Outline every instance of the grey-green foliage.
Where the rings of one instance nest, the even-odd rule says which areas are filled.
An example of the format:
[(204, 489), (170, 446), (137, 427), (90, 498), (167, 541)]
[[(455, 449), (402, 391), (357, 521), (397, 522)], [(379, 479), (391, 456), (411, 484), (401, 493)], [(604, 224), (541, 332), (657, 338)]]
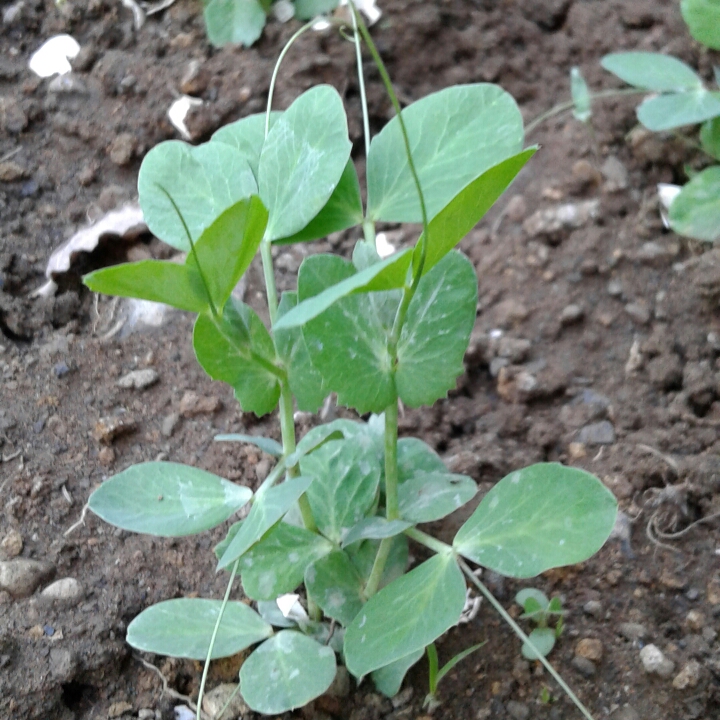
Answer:
[[(535, 660), (550, 653), (563, 630), (563, 618), (566, 613), (563, 609), (561, 601), (557, 596), (549, 600), (543, 592), (535, 588), (525, 588), (516, 593), (515, 602), (523, 608), (524, 612), (520, 617), (531, 621), (536, 625), (528, 636), (529, 642), (524, 642), (521, 651), (524, 657), (530, 660)], [(549, 623), (557, 616), (555, 627), (551, 627)]]
[[(461, 556), (513, 577), (527, 577), (551, 567), (583, 561), (600, 547), (612, 529), (617, 505), (601, 483), (585, 472), (546, 463), (518, 471), (493, 487), (448, 546), (417, 531), (415, 525), (439, 520), (469, 502), (478, 490), (473, 478), (449, 472), (439, 455), (420, 439), (397, 438), (399, 402), (410, 408), (433, 404), (455, 387), (476, 315), (478, 280), (474, 266), (455, 248), (514, 179), (537, 148), (522, 149), (522, 121), (513, 99), (496, 86), (468, 85), (435, 93), (402, 111), (431, 219), (418, 242), (382, 260), (370, 241), (360, 240), (351, 258), (309, 253), (299, 269), (297, 288), (284, 293), (276, 311), (270, 301), (270, 325), (232, 293), (260, 247), (266, 264), (274, 243), (304, 242), (361, 224), (372, 239), (375, 219), (418, 221), (419, 204), (397, 118), (373, 140), (368, 161), (368, 209), (363, 208), (342, 102), (336, 91), (325, 85), (306, 91), (282, 113), (244, 118), (217, 132), (209, 142), (194, 148), (178, 142), (162, 143), (148, 154), (139, 173), (140, 202), (153, 232), (187, 254), (184, 264), (160, 261), (127, 264), (96, 271), (85, 279), (94, 291), (155, 300), (197, 314), (192, 341), (198, 361), (211, 378), (228, 383), (244, 411), (264, 415), (279, 405), (282, 441), (240, 433), (219, 434), (216, 440), (252, 443), (278, 461), (256, 492), (195, 468), (169, 463), (144, 463), (117, 474), (92, 494), (89, 508), (119, 528), (178, 537), (219, 526), (243, 509), (215, 549), (219, 569), (239, 573), (246, 596), (258, 603), (258, 614), (242, 602), (179, 598), (146, 609), (129, 625), (128, 642), (143, 651), (202, 659), (210, 652), (210, 638), (217, 629), (213, 658), (254, 646), (239, 672), (242, 697), (254, 711), (273, 715), (291, 710), (324, 693), (336, 675), (336, 652), (356, 678), (371, 674), (380, 692), (395, 694), (408, 670), (438, 637), (458, 623), (467, 598)], [(341, 404), (372, 414), (366, 422), (341, 418), (313, 429), (295, 443), (293, 394), (300, 409), (316, 411), (332, 392)], [(261, 17), (254, 6), (211, 0), (205, 15), (233, 10), (218, 32), (247, 32), (247, 17)], [(409, 538), (423, 542), (435, 553), (409, 570)], [(285, 596), (304, 584), (309, 615)]]

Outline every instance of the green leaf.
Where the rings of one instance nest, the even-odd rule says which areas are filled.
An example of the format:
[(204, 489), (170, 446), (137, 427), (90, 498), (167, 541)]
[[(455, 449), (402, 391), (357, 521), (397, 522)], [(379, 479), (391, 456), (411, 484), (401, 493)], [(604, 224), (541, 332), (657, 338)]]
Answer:
[(703, 150), (715, 159), (720, 160), (720, 116), (704, 122), (700, 130), (700, 140)]
[[(423, 191), (429, 220), (433, 217), (464, 188), (488, 169), (521, 150), (523, 135), (522, 117), (513, 98), (499, 87), (487, 83), (450, 87), (425, 97), (404, 109), (402, 115), (406, 125), (415, 164)], [(382, 220), (393, 222), (420, 222), (422, 218), (417, 192), (409, 167), (398, 117), (392, 119), (372, 141), (367, 160), (368, 218), (375, 221)]]
[(171, 462), (147, 462), (134, 465), (104, 482), (90, 497), (88, 504), (90, 509), (108, 523), (129, 531), (167, 537), (176, 537), (195, 534), (213, 528), (226, 520), (250, 500), (252, 493), (248, 488), (230, 482), (198, 468)]
[(151, 260), (145, 260), (137, 262), (120, 264), (101, 269), (84, 276), (83, 282), (92, 291), (109, 295), (135, 298), (163, 303), (182, 310), (199, 313), (206, 311), (209, 307), (208, 297), (199, 274), (193, 268), (167, 261)]
[(326, 14), (335, 9), (338, 4), (338, 0), (295, 0), (295, 17), (302, 20), (309, 20), (320, 15)]
[(288, 244), (310, 241), (325, 237), (332, 233), (341, 231), (355, 226), (363, 222), (363, 209), (359, 182), (353, 161), (349, 159), (338, 184), (322, 210), (312, 219), (306, 227), (289, 237), (276, 240), (275, 244)]
[(281, 444), (272, 438), (242, 434), (222, 434), (214, 436), (215, 442), (235, 442), (246, 443), (254, 445), (264, 452), (274, 457), (281, 457), (283, 454), (283, 448)]
[(339, 622), (344, 626), (349, 625), (363, 606), (364, 600), (362, 593), (363, 587), (363, 581), (358, 571), (347, 554), (337, 550), (314, 562), (305, 572), (305, 585), (310, 598), (322, 609), (325, 615)]
[(429, 446), (418, 438), (401, 438), (398, 442), (398, 474), (400, 483), (410, 479), (417, 471), (432, 472), (447, 472), (445, 465), (437, 453)]
[[(167, 656), (202, 661), (206, 659), (214, 629), (222, 604), (221, 600), (189, 598), (179, 598), (161, 602), (146, 609), (128, 625), (126, 641), (135, 649)], [(272, 635), (272, 627), (245, 603), (231, 601), (226, 604), (211, 657), (215, 659), (232, 656)]]
[(581, 73), (579, 67), (573, 67), (571, 70), (571, 93), (574, 104), (573, 114), (575, 118), (581, 122), (588, 122), (592, 116), (591, 103), (591, 97), (588, 86)]
[(687, 125), (698, 124), (715, 117), (720, 116), (720, 92), (711, 92), (701, 89), (690, 92), (666, 94), (646, 99), (637, 109), (637, 115), (640, 122), (649, 129), (655, 131), (664, 131)]
[(715, 50), (720, 50), (720, 2), (716, 0), (682, 0), (680, 7), (683, 18), (688, 26), (691, 35), (699, 42)]
[(283, 630), (257, 648), (243, 663), (240, 670), (240, 691), (245, 702), (254, 711), (269, 715), (279, 714), (305, 705), (325, 692), (333, 682), (336, 672), (336, 661), (334, 651), (297, 631)]
[[(384, 587), (405, 574), (409, 560), (409, 552), (407, 536), (401, 535), (395, 535), (392, 540), (390, 551), (379, 587)], [(380, 543), (380, 541), (366, 540), (344, 548), (346, 552), (359, 572), (365, 584), (370, 576)]]
[(453, 545), (456, 551), (473, 561), (507, 576), (520, 578), (531, 577), (551, 568), (582, 562), (599, 550), (607, 539), (615, 523), (617, 503), (613, 495), (597, 478), (582, 470), (553, 463), (539, 463), (514, 472), (504, 478), (489, 491), (473, 514), (457, 533)]
[(547, 607), (548, 613), (563, 615), (567, 613), (562, 609), (562, 603), (559, 597), (553, 597), (550, 601)]
[(359, 522), (374, 503), (380, 480), (381, 470), (370, 441), (358, 442), (335, 440), (325, 444), (300, 460), (301, 474), (315, 478), (308, 491), (307, 497), (319, 530), (334, 543), (340, 543), (344, 532)]
[(387, 697), (391, 698), (398, 694), (405, 676), (411, 667), (417, 663), (423, 655), (424, 649), (420, 649), (383, 667), (372, 672), (371, 676), (377, 690)]
[(309, 430), (298, 443), (295, 452), (288, 456), (287, 461), (288, 466), (291, 467), (299, 462), (301, 458), (312, 453), (327, 442), (349, 437), (354, 437), (361, 434), (364, 423), (357, 422), (342, 418), (319, 425)]
[(328, 85), (318, 85), (303, 93), (273, 125), (263, 145), (259, 163), (258, 178), (259, 194), (270, 214), (266, 235), (269, 241), (291, 236), (304, 228), (321, 210), (333, 193), (345, 170), (350, 154), (351, 144), (348, 138), (347, 122), (342, 101), (336, 90)]
[(701, 79), (691, 67), (674, 57), (658, 53), (634, 51), (608, 54), (601, 59), (601, 66), (628, 84), (639, 88), (657, 92), (678, 92), (702, 89), (703, 85)]
[(261, 35), (266, 21), (266, 14), (261, 4), (256, 0), (210, 0), (204, 10), (204, 16), (208, 38), (213, 45), (217, 47), (232, 43), (242, 44), (247, 47), (251, 46)]
[(288, 628), (292, 628), (297, 626), (294, 620), (285, 617), (277, 604), (275, 599), (270, 601), (258, 601), (257, 606), (258, 614), (267, 622), (275, 627)]
[(388, 520), (381, 516), (365, 518), (359, 522), (348, 531), (342, 542), (342, 546), (346, 547), (361, 540), (368, 539), (382, 539), (396, 536), (413, 525), (413, 523), (402, 520)]
[(529, 660), (537, 660), (541, 656), (545, 657), (550, 653), (554, 646), (556, 641), (555, 631), (550, 628), (535, 628), (528, 636), (539, 653), (539, 656), (527, 643), (523, 643), (521, 651), (523, 656)]
[(515, 597), (515, 602), (524, 608), (526, 615), (535, 613), (547, 610), (549, 605), (549, 601), (545, 593), (535, 588), (524, 588), (517, 593)]
[(400, 483), (398, 489), (399, 512), (402, 519), (416, 523), (424, 523), (438, 520), (450, 514), (469, 501), (477, 492), (477, 487), (474, 481), (467, 476), (447, 473), (417, 471), (412, 477)]
[[(456, 251), (446, 255), (420, 282), (417, 290), (410, 303), (397, 348), (397, 364), (395, 374), (395, 382), (398, 396), (409, 408), (432, 404), (438, 399), (446, 396), (447, 391), (455, 387), (456, 378), (464, 372), (463, 360), (475, 320), (477, 301), (477, 277), (471, 263)], [(345, 331), (344, 339), (353, 348), (354, 333)], [(343, 332), (338, 326), (335, 322), (335, 332)]]
[(460, 662), (471, 654), (484, 646), (488, 642), (486, 641), (474, 645), (457, 654), (444, 665), (437, 674), (436, 685), (440, 683), (445, 676)]
[[(242, 156), (248, 163), (255, 177), (257, 179), (260, 156), (265, 139), (265, 132), (266, 112), (251, 115), (229, 124), (216, 131), (211, 138), (211, 142), (217, 142), (232, 146), (239, 151)], [(272, 111), (270, 119), (271, 128), (283, 113), (276, 111)]]
[(273, 364), (275, 351), (272, 339), (256, 313), (248, 306), (232, 297), (225, 307), (222, 319), (218, 326), (210, 316), (198, 315), (193, 334), (193, 345), (198, 362), (212, 379), (225, 382), (232, 386), (244, 412), (255, 412), (259, 416), (269, 413), (275, 408), (280, 396), (280, 386), (277, 376), (268, 368)]
[(357, 677), (361, 677), (423, 648), (458, 622), (465, 603), (466, 586), (461, 572), (451, 553), (436, 555), (382, 589), (368, 601), (347, 629), (344, 645), (347, 669)]
[[(423, 271), (423, 275), (432, 268), (470, 232), (507, 188), (538, 148), (533, 147), (509, 158), (490, 168), (458, 193), (429, 223), (429, 241)], [(414, 266), (418, 263), (421, 251), (422, 238), (416, 246), (414, 261)]]
[[(328, 388), (338, 394), (338, 403), (355, 408), (360, 412), (382, 412), (396, 397), (392, 373), (392, 364), (387, 345), (387, 330), (374, 311), (368, 295), (350, 295), (337, 301), (303, 327), (303, 334), (312, 363), (317, 368)], [(324, 289), (355, 273), (353, 266), (339, 257), (327, 255), (317, 255), (306, 259), (300, 269), (298, 285), (300, 300), (319, 294)], [(278, 324), (303, 307), (302, 301), (294, 311), (285, 316)]]
[(186, 263), (191, 268), (201, 271), (216, 308), (223, 308), (236, 285), (249, 266), (259, 247), (267, 223), (268, 215), (258, 197), (254, 196), (249, 200), (240, 201), (221, 213), (202, 234), (195, 245), (195, 252), (188, 255)]
[(321, 536), (305, 529), (280, 522), (272, 529), (242, 557), (240, 564), (243, 586), (246, 596), (254, 600), (269, 600), (293, 591), (302, 583), (306, 568), (315, 561), (331, 552), (333, 545)]
[[(295, 397), (299, 410), (313, 413), (317, 412), (330, 391), (325, 385), (322, 377), (312, 363), (301, 329), (297, 327), (282, 328), (278, 329), (276, 324), (274, 332), (276, 348), (287, 369), (289, 382), (292, 393)], [(283, 292), (276, 316), (281, 319), (297, 305), (297, 292)]]
[(303, 477), (299, 477), (286, 481), (277, 486), (262, 486), (256, 494), (248, 516), (239, 526), (232, 537), (228, 534), (229, 542), (219, 544), (216, 548), (216, 554), (220, 556), (218, 569), (222, 569), (230, 565), (238, 558), (245, 554), (251, 547), (261, 539), (266, 532), (276, 524), (295, 503), (311, 484), (313, 478)]
[[(412, 249), (406, 249), (387, 258), (359, 272), (354, 272), (353, 264), (331, 255), (316, 255), (306, 258), (301, 265), (298, 283), (300, 297), (302, 302), (277, 321), (274, 327), (275, 330), (301, 326), (316, 318), (341, 299), (350, 295), (360, 294), (403, 287), (412, 257)], [(319, 275), (326, 269), (333, 274), (326, 277)], [(335, 279), (336, 282), (329, 284), (329, 279)]]
[(702, 171), (686, 184), (672, 203), (669, 210), (669, 218), (672, 229), (679, 234), (699, 240), (712, 242), (720, 240), (720, 166), (713, 166)]
[(180, 211), (193, 240), (197, 241), (205, 229), (211, 225), (222, 212), (239, 201), (258, 193), (257, 183), (248, 163), (239, 151), (222, 144), (212, 142), (193, 147), (179, 141), (168, 141), (155, 146), (145, 157), (141, 166), (138, 181), (139, 200), (148, 227), (154, 235), (179, 250), (190, 251), (190, 246), (185, 229), (176, 209), (166, 194), (170, 196)]

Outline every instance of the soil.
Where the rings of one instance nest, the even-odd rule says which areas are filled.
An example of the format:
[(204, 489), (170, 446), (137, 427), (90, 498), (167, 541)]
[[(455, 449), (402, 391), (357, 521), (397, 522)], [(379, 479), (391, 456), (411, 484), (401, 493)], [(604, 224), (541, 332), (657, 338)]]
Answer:
[[(134, 31), (131, 12), (115, 0), (67, 1), (60, 9), (50, 0), (25, 0), (5, 5), (0, 62), (0, 330), (0, 478), (2, 554), (45, 561), (47, 571), (29, 598), (0, 592), (0, 719), (86, 720), (110, 717), (173, 717), (176, 701), (123, 641), (128, 622), (149, 604), (180, 595), (222, 596), (225, 579), (215, 574), (211, 549), (223, 530), (175, 541), (115, 531), (90, 513), (77, 525), (90, 491), (110, 475), (139, 461), (161, 458), (193, 464), (252, 487), (268, 472), (269, 458), (248, 447), (212, 442), (218, 430), (279, 435), (276, 418), (259, 419), (239, 411), (228, 388), (208, 380), (193, 358), (189, 316), (173, 312), (160, 328), (129, 332), (133, 321), (107, 297), (98, 301), (77, 282), (80, 273), (123, 257), (162, 256), (158, 241), (108, 246), (78, 257), (53, 298), (36, 297), (50, 252), (87, 221), (133, 197), (141, 156), (160, 141), (177, 136), (165, 112), (182, 87), (206, 102), (188, 121), (193, 138), (201, 141), (226, 122), (263, 109), (274, 59), (296, 25), (271, 22), (253, 49), (211, 49), (204, 37), (200, 3), (179, 0)], [(617, 495), (623, 515), (612, 540), (590, 561), (521, 583), (485, 573), (485, 580), (507, 609), (519, 587), (532, 585), (563, 599), (566, 628), (549, 658), (597, 718), (711, 720), (720, 716), (720, 551), (717, 514), (720, 509), (720, 251), (675, 237), (660, 222), (655, 183), (683, 180), (684, 165), (699, 163), (693, 149), (675, 138), (651, 136), (637, 130), (632, 98), (597, 103), (591, 130), (564, 114), (539, 126), (528, 139), (542, 148), (487, 220), (462, 244), (478, 270), (480, 297), (476, 328), (457, 390), (433, 408), (405, 413), (400, 432), (420, 435), (443, 455), (453, 470), (473, 475), (484, 492), (509, 471), (540, 460), (557, 460), (588, 469)], [(594, 89), (618, 85), (598, 66), (602, 54), (621, 49), (655, 50), (679, 56), (709, 80), (719, 59), (689, 41), (676, 4), (668, 0), (504, 0), (383, 0), (383, 19), (372, 30), (404, 103), (455, 83), (495, 81), (515, 96), (527, 121), (568, 97), (569, 69), (578, 65)], [(519, 642), (485, 602), (474, 621), (453, 630), (438, 644), (441, 661), (470, 644), (487, 640), (484, 648), (463, 662), (442, 683), (435, 719), (578, 718), (578, 713), (539, 665), (522, 660)], [(280, 109), (313, 83), (332, 82), (346, 100), (358, 160), (362, 171), (360, 108), (351, 45), (334, 34), (304, 35), (281, 72), (276, 99)], [(422, 662), (395, 703), (377, 696), (366, 682), (346, 699), (325, 702), (297, 717), (421, 718), (427, 678)], [(26, 69), (29, 56), (46, 38), (62, 31), (71, 33), (82, 45), (69, 91), (59, 92)], [(197, 693), (198, 665), (150, 656), (179, 694)], [(377, 74), (367, 63), (371, 125), (378, 130), (392, 115)], [(550, 228), (537, 211), (552, 211), (565, 202), (586, 213), (577, 227)], [(666, 677), (645, 673), (639, 650), (652, 642), (675, 666)], [(65, 601), (46, 601), (40, 592), (54, 578), (76, 578), (83, 592)], [(141, 367), (157, 370), (160, 381), (143, 391), (117, 387), (118, 378)], [(304, 246), (280, 254), (281, 285), (290, 286)], [(213, 667), (212, 684), (235, 679), (237, 668), (225, 663)], [(340, 235), (311, 248), (348, 250), (349, 238)], [(452, 518), (435, 530), (448, 537), (463, 518)], [(389, 229), (395, 242), (412, 241), (407, 230)], [(245, 298), (255, 303), (258, 283), (251, 277)], [(300, 431), (318, 420), (303, 416)]]

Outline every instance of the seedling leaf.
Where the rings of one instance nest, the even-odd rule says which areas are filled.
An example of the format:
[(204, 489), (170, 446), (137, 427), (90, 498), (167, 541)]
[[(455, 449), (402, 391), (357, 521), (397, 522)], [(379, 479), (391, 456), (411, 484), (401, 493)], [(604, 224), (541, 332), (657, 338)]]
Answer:
[(389, 520), (380, 516), (363, 519), (349, 530), (343, 539), (342, 546), (346, 547), (361, 540), (368, 539), (382, 539), (395, 536), (412, 526), (413, 523), (402, 520)]
[[(255, 177), (257, 179), (260, 156), (265, 139), (265, 132), (266, 112), (251, 115), (229, 124), (216, 131), (211, 138), (211, 142), (217, 142), (232, 146), (239, 151), (242, 156), (248, 163)], [(270, 117), (270, 128), (281, 117), (282, 113), (274, 110)]]
[(221, 434), (215, 436), (214, 439), (217, 442), (235, 442), (246, 443), (254, 445), (264, 452), (275, 457), (281, 457), (283, 453), (282, 445), (272, 438), (242, 434)]
[(306, 568), (315, 561), (331, 552), (333, 545), (321, 536), (305, 529), (280, 522), (273, 528), (241, 558), (240, 565), (243, 586), (246, 596), (254, 600), (271, 600), (283, 594), (292, 592), (302, 583)]
[(144, 260), (138, 262), (121, 264), (94, 271), (83, 278), (84, 283), (91, 291), (112, 295), (135, 298), (163, 303), (182, 310), (199, 313), (209, 310), (209, 301), (199, 274), (193, 268), (167, 261), (151, 260)]
[(574, 67), (571, 70), (571, 94), (574, 104), (573, 115), (579, 121), (584, 123), (589, 121), (592, 115), (591, 104), (591, 98), (588, 86), (581, 73), (580, 68)]
[(298, 477), (273, 487), (265, 486), (260, 488), (255, 496), (250, 512), (245, 520), (241, 523), (228, 543), (220, 543), (216, 548), (216, 553), (219, 557), (218, 569), (223, 569), (247, 552), (254, 544), (258, 542), (267, 531), (275, 525), (295, 503), (311, 484), (313, 478), (303, 477)]
[(336, 89), (326, 85), (318, 85), (303, 93), (274, 124), (264, 142), (260, 157), (258, 173), (259, 194), (270, 213), (266, 236), (270, 241), (291, 236), (306, 227), (328, 201), (345, 171), (351, 148), (343, 103)]
[(362, 579), (358, 571), (347, 554), (340, 551), (335, 551), (318, 560), (308, 567), (305, 573), (305, 584), (310, 597), (323, 611), (325, 615), (339, 622), (345, 626), (349, 625), (363, 606), (364, 599), (362, 595), (363, 584)]
[(716, 0), (681, 0), (681, 12), (691, 34), (697, 41), (715, 50), (720, 50), (720, 3)]
[[(423, 271), (424, 275), (432, 268), (469, 233), (507, 188), (538, 148), (533, 147), (506, 159), (486, 171), (457, 194), (429, 223), (429, 242)], [(414, 265), (417, 266), (421, 252), (423, 239), (417, 245), (414, 254)]]
[(258, 0), (211, 0), (204, 8), (204, 16), (208, 38), (213, 45), (217, 47), (232, 43), (237, 43), (249, 47), (260, 37), (266, 22), (266, 13)]
[(301, 474), (313, 477), (314, 481), (308, 490), (307, 495), (316, 522), (320, 531), (334, 543), (339, 543), (344, 533), (360, 521), (373, 504), (379, 486), (381, 470), (370, 442), (366, 438), (364, 443), (341, 440), (330, 441), (300, 460)]
[(134, 465), (106, 481), (92, 493), (88, 502), (89, 508), (106, 522), (125, 530), (165, 537), (176, 537), (195, 534), (212, 528), (222, 523), (249, 501), (252, 496), (250, 489), (230, 482), (198, 468), (170, 462), (148, 462)]
[(679, 92), (703, 89), (702, 80), (691, 67), (674, 57), (658, 53), (634, 51), (608, 54), (602, 58), (601, 63), (602, 67), (615, 75), (628, 84), (639, 88), (657, 92)]
[(148, 152), (142, 163), (138, 179), (139, 200), (148, 227), (159, 239), (182, 251), (190, 251), (190, 245), (183, 223), (168, 195), (172, 198), (186, 223), (193, 241), (197, 241), (205, 229), (209, 227), (222, 212), (239, 201), (258, 193), (257, 183), (248, 162), (239, 151), (222, 144), (212, 142), (193, 147), (179, 141), (167, 141), (158, 145)]
[[(554, 647), (556, 640), (555, 631), (551, 628), (543, 627), (545, 628), (535, 628), (528, 636), (539, 653), (544, 657), (548, 655)], [(523, 643), (521, 651), (523, 656), (529, 660), (536, 660), (540, 657), (527, 643)]]
[(539, 463), (514, 472), (502, 479), (484, 498), (473, 514), (457, 533), (453, 546), (458, 552), (474, 562), (507, 576), (520, 578), (531, 577), (551, 568), (582, 562), (591, 556), (604, 544), (614, 525), (618, 505), (613, 495), (597, 478), (582, 470), (553, 463)]
[(440, 683), (443, 678), (460, 662), (471, 654), (484, 646), (487, 641), (482, 642), (472, 646), (459, 653), (449, 660), (440, 670), (437, 675), (436, 685)]
[(716, 159), (720, 161), (720, 116), (704, 122), (700, 131), (700, 141), (704, 151)]
[(720, 166), (713, 166), (702, 171), (686, 184), (670, 206), (669, 215), (670, 223), (673, 230), (678, 233), (699, 240), (711, 242), (720, 240)]
[(245, 304), (232, 298), (227, 304), (221, 321), (218, 325), (213, 318), (200, 314), (194, 326), (193, 345), (198, 362), (212, 379), (224, 381), (233, 387), (235, 395), (244, 411), (253, 412), (260, 416), (272, 411), (278, 403), (280, 388), (277, 376), (267, 367), (273, 363), (275, 350), (271, 337), (255, 312)]
[(517, 593), (514, 601), (524, 608), (526, 613), (531, 613), (547, 609), (549, 605), (549, 601), (545, 593), (535, 588), (524, 588)]
[(377, 690), (387, 697), (393, 698), (399, 692), (403, 681), (409, 669), (419, 661), (423, 655), (424, 649), (420, 649), (387, 665), (372, 672), (371, 676)]
[[(476, 316), (477, 296), (477, 277), (471, 263), (458, 252), (448, 253), (420, 282), (417, 291), (411, 300), (398, 344), (395, 380), (398, 395), (405, 404), (413, 408), (430, 404), (447, 395), (447, 391), (455, 387), (456, 378), (464, 372), (463, 359)], [(345, 336), (344, 340), (354, 350), (352, 339)]]
[(649, 129), (655, 131), (664, 131), (687, 125), (698, 124), (715, 117), (720, 116), (720, 92), (712, 92), (702, 89), (689, 92), (666, 94), (646, 99), (637, 109), (637, 115), (640, 122)]
[[(422, 98), (402, 111), (425, 200), (429, 219), (433, 217), (470, 183), (491, 167), (521, 150), (523, 135), (522, 117), (513, 98), (496, 85), (475, 84), (451, 87)], [(420, 222), (422, 218), (417, 192), (410, 170), (398, 119), (394, 117), (372, 141), (367, 160), (368, 207), (367, 216), (374, 221), (383, 220), (393, 222)]]
[(450, 514), (469, 501), (477, 492), (477, 487), (474, 481), (467, 476), (442, 472), (433, 472), (417, 471), (412, 477), (401, 482), (398, 487), (399, 512), (402, 518), (413, 523), (424, 523), (438, 520)]
[(461, 572), (451, 553), (436, 555), (384, 588), (369, 600), (347, 629), (344, 644), (345, 657), (348, 670), (357, 678), (420, 650), (458, 622), (465, 602), (465, 583)]
[(305, 705), (326, 691), (331, 685), (336, 673), (335, 653), (330, 647), (321, 644), (301, 633), (293, 630), (282, 630), (257, 648), (244, 662), (240, 670), (240, 689), (244, 700), (253, 711), (270, 715), (279, 714)]

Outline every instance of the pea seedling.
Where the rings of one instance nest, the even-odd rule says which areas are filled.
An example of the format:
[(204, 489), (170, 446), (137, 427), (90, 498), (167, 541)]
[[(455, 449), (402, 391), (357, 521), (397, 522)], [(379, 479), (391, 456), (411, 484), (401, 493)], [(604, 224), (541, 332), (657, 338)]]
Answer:
[[(560, 636), (564, 628), (563, 618), (566, 613), (562, 608), (561, 600), (555, 596), (551, 601), (543, 592), (534, 588), (526, 588), (516, 593), (515, 602), (525, 609), (521, 619), (530, 619), (537, 625), (528, 636), (531, 643), (524, 643), (521, 652), (526, 659), (535, 660), (541, 655), (545, 657), (552, 651), (556, 641)], [(554, 628), (549, 625), (554, 615), (558, 618)]]
[[(256, 492), (196, 468), (172, 462), (143, 462), (113, 476), (92, 494), (88, 506), (105, 521), (130, 531), (170, 537), (194, 534), (222, 525), (248, 503), (250, 511), (215, 549), (219, 568), (230, 573), (224, 599), (177, 598), (149, 607), (130, 623), (126, 640), (138, 650), (206, 661), (199, 694), (203, 694), (209, 661), (254, 647), (240, 669), (240, 692), (250, 709), (273, 715), (304, 705), (328, 690), (340, 659), (355, 678), (370, 676), (380, 690), (391, 696), (428, 646), (459, 622), (466, 600), (467, 577), (523, 638), (527, 637), (467, 565), (467, 560), (514, 578), (532, 577), (550, 568), (584, 561), (602, 546), (614, 525), (617, 506), (613, 496), (592, 474), (546, 462), (513, 472), (493, 487), (448, 545), (416, 528), (441, 519), (473, 499), (478, 489), (471, 477), (450, 473), (434, 450), (417, 438), (398, 438), (398, 402), (410, 408), (433, 404), (455, 386), (476, 315), (477, 279), (473, 265), (455, 249), (536, 151), (523, 148), (523, 119), (512, 97), (487, 83), (446, 88), (401, 109), (370, 35), (353, 7), (353, 25), (365, 126), (367, 202), (363, 205), (341, 98), (331, 86), (319, 85), (303, 93), (283, 112), (271, 112), (273, 80), (266, 114), (247, 117), (219, 130), (208, 143), (194, 147), (172, 140), (151, 149), (141, 165), (138, 188), (147, 224), (159, 238), (188, 254), (184, 264), (151, 260), (105, 268), (84, 278), (93, 291), (162, 302), (197, 315), (192, 340), (198, 361), (211, 378), (231, 384), (243, 411), (264, 415), (278, 408), (282, 441), (243, 435), (217, 437), (219, 441), (253, 442), (278, 462)], [(273, 246), (310, 241), (357, 226), (364, 232), (350, 259), (328, 254), (309, 255), (300, 267), (296, 290), (277, 297), (272, 261)], [(361, 36), (378, 67), (397, 114), (378, 135), (370, 139), (360, 60)], [(271, 327), (231, 293), (259, 249), (263, 265)], [(368, 421), (337, 420), (313, 429), (296, 443), (293, 410), (317, 411), (330, 393)], [(377, 222), (422, 223), (423, 230), (416, 244), (381, 260), (374, 247)], [(431, 557), (407, 572), (409, 540), (431, 551)], [(230, 596), (238, 572), (245, 596), (257, 602), (257, 610)], [(587, 717), (592, 717), (550, 666), (546, 666)], [(304, 585), (305, 608), (285, 597)]]

